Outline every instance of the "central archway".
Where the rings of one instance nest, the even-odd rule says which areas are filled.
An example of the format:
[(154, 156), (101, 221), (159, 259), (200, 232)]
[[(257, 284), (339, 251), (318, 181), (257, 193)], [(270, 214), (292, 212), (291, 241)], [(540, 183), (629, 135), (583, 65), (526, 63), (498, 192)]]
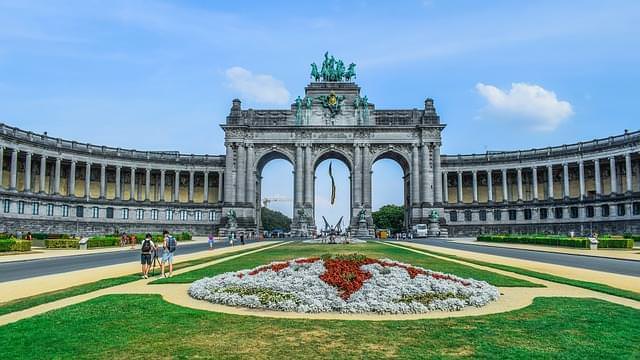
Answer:
[[(353, 164), (349, 154), (347, 154), (341, 150), (333, 148), (329, 148), (321, 152), (315, 159), (313, 166), (314, 175), (313, 216), (317, 230), (321, 231), (326, 227), (325, 218), (330, 226), (335, 226), (341, 219), (341, 228), (344, 230), (350, 226), (353, 211), (352, 180)], [(331, 167), (335, 188), (335, 203), (331, 204), (332, 182), (329, 172), (329, 165)]]

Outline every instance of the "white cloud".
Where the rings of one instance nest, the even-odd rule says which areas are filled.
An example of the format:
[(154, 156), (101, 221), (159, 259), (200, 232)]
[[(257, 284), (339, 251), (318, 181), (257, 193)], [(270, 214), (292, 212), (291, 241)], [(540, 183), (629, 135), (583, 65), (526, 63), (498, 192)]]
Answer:
[(571, 104), (566, 101), (559, 100), (554, 92), (545, 89), (538, 85), (523, 83), (512, 83), (511, 89), (506, 92), (494, 86), (479, 83), (475, 85), (478, 93), (486, 99), (488, 103), (485, 111), (494, 116), (516, 121), (525, 122), (532, 129), (538, 131), (550, 131), (554, 130), (565, 120), (574, 114)]
[(270, 75), (262, 74), (254, 74), (250, 71), (241, 67), (235, 66), (226, 70), (226, 76), (229, 81), (229, 86), (249, 99), (260, 103), (269, 104), (283, 105), (288, 103), (290, 97), (290, 93), (285, 87), (283, 82)]

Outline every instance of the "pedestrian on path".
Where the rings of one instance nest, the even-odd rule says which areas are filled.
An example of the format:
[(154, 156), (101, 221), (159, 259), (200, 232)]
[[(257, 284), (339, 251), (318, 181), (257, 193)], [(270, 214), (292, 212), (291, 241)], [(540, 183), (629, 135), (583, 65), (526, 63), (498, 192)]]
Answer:
[(151, 234), (147, 233), (141, 247), (141, 254), (142, 276), (146, 280), (148, 277), (148, 273), (151, 266), (152, 260), (152, 255), (151, 257), (152, 252), (156, 250), (156, 245), (153, 243)]
[(169, 263), (169, 273), (168, 277), (172, 276), (173, 269), (174, 251), (175, 253), (177, 243), (175, 238), (166, 230), (162, 232), (164, 237), (163, 246), (163, 252), (161, 264), (161, 275), (165, 278), (165, 263)]
[(131, 249), (135, 249), (135, 246), (137, 242), (137, 237), (135, 235), (131, 235), (130, 239)]
[(209, 250), (213, 250), (214, 244), (214, 238), (213, 234), (209, 234), (208, 240)]

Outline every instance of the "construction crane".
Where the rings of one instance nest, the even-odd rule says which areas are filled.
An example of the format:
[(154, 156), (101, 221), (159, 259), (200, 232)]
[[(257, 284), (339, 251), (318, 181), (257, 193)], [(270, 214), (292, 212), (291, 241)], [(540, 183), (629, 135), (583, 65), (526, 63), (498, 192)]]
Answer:
[(262, 199), (262, 202), (264, 207), (268, 207), (269, 203), (274, 202), (291, 202), (292, 200), (291, 198), (279, 196), (273, 196), (275, 197), (271, 197)]

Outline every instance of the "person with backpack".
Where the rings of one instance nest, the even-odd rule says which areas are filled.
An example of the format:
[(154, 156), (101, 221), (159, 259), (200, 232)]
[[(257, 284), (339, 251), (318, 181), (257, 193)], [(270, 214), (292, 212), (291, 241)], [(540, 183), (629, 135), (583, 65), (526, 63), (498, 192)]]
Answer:
[(166, 230), (163, 233), (164, 240), (163, 245), (163, 252), (161, 264), (161, 275), (165, 278), (165, 262), (169, 264), (169, 273), (168, 277), (172, 277), (173, 267), (174, 254), (176, 247), (177, 243), (175, 238)]
[(142, 278), (147, 279), (149, 270), (151, 266), (152, 260), (152, 252), (156, 249), (156, 245), (153, 243), (151, 234), (147, 233), (142, 243), (141, 250)]

